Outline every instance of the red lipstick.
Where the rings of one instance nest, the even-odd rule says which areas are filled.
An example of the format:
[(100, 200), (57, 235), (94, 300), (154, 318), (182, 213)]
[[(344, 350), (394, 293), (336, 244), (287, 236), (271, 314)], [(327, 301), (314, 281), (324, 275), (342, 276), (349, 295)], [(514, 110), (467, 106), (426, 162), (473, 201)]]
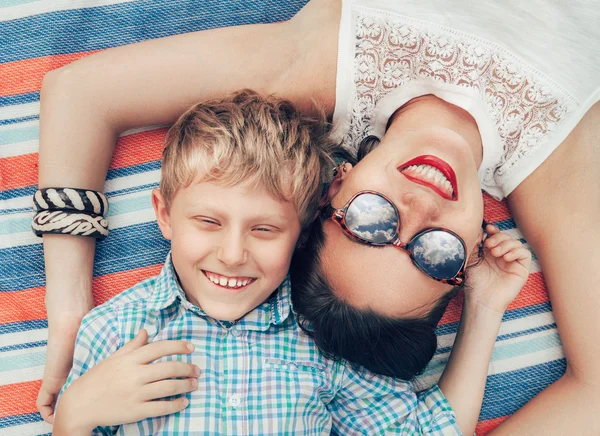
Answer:
[(428, 155), (421, 155), (405, 163), (398, 167), (398, 171), (402, 172), (410, 166), (428, 165), (440, 171), (450, 183), (453, 190), (453, 194), (449, 196), (448, 192), (444, 191), (434, 184), (420, 178), (414, 177), (408, 174), (403, 173), (403, 175), (413, 182), (419, 184), (429, 187), (441, 196), (446, 199), (454, 201), (458, 201), (458, 190), (455, 172), (449, 164), (436, 156)]

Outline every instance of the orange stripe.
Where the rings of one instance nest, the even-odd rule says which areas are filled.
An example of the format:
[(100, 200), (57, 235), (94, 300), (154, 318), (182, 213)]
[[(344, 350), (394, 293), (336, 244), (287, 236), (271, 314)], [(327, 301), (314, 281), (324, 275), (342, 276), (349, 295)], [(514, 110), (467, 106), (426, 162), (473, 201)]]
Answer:
[[(160, 160), (165, 136), (167, 129), (163, 128), (134, 134), (118, 139), (117, 146), (110, 168), (115, 169)], [(0, 190), (6, 190), (36, 185), (38, 181), (38, 153), (24, 154), (0, 159)]]
[(504, 416), (502, 417), (496, 418), (479, 422), (476, 426), (476, 436), (483, 436), (495, 428), (510, 416)]
[(487, 222), (494, 222), (506, 220), (512, 217), (511, 216), (506, 200), (498, 201), (492, 198), (489, 194), (485, 193), (483, 196), (484, 202), (484, 216)]
[(32, 381), (0, 386), (0, 418), (17, 415), (33, 413), (37, 412), (36, 401), (38, 392), (41, 385), (41, 380)]
[[(29, 321), (47, 319), (47, 315), (44, 302), (45, 292), (45, 287), (38, 287), (21, 291), (9, 292), (0, 292), (0, 324), (4, 324), (22, 321)], [(147, 267), (96, 277), (93, 280), (93, 291), (95, 303), (97, 305), (101, 304), (123, 291), (131, 287), (140, 281), (159, 273), (162, 265), (152, 265)]]
[[(541, 273), (537, 272), (530, 275), (524, 287), (519, 294), (508, 307), (507, 310), (512, 310), (548, 302), (549, 298), (543, 277)], [(446, 324), (459, 322), (463, 303), (463, 294), (461, 293), (450, 302), (446, 311), (439, 324)]]
[(42, 80), (45, 74), (50, 71), (61, 67), (98, 51), (91, 51), (89, 52), (83, 52), (42, 57), (23, 60), (0, 64), (0, 81), (3, 85), (0, 94), (3, 97), (39, 91), (41, 87)]
[(139, 282), (145, 279), (159, 274), (163, 264), (159, 264), (113, 274), (110, 274), (94, 278), (93, 285), (94, 302), (96, 306), (101, 304), (125, 290), (130, 288)]

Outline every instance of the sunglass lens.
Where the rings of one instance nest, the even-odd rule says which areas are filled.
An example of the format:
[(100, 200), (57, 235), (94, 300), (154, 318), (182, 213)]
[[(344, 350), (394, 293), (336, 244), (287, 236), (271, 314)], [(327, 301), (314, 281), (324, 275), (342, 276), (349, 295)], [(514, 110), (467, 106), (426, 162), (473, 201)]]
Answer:
[(440, 230), (433, 230), (418, 237), (413, 243), (413, 256), (415, 261), (421, 269), (434, 278), (439, 279), (449, 279), (455, 277), (460, 270), (464, 263), (466, 254), (462, 242), (455, 236), (450, 233)]
[(398, 224), (398, 216), (394, 207), (385, 199), (378, 195), (365, 193), (358, 196), (351, 203), (346, 213), (346, 224), (349, 230), (356, 236), (366, 241), (376, 244), (380, 244), (388, 242), (392, 240), (395, 234)]

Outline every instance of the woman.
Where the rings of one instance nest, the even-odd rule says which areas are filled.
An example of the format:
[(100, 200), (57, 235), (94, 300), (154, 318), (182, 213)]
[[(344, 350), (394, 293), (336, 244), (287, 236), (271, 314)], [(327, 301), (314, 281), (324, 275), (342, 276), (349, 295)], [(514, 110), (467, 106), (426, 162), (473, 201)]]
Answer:
[[(331, 114), (349, 146), (356, 146), (367, 134), (376, 134), (383, 143), (353, 170), (348, 169), (331, 204), (336, 209), (343, 208), (351, 196), (362, 190), (378, 190), (392, 200), (400, 214), (400, 240), (405, 243), (420, 230), (435, 226), (446, 227), (462, 238), (469, 258), (480, 230), (481, 202), (475, 196), (478, 175), (484, 188), (497, 197), (506, 196), (519, 226), (541, 261), (568, 362), (567, 374), (495, 430), (507, 433), (564, 434), (576, 428), (583, 434), (600, 426), (594, 407), (600, 384), (597, 363), (600, 347), (594, 340), (600, 333), (596, 320), (600, 297), (594, 290), (598, 279), (600, 233), (593, 224), (600, 205), (590, 200), (600, 189), (599, 162), (593, 139), (597, 136), (599, 63), (591, 47), (599, 38), (592, 7), (581, 4), (571, 11), (562, 1), (538, 11), (533, 4), (517, 11), (504, 11), (491, 2), (465, 6), (453, 2), (454, 13), (448, 17), (434, 12), (436, 5), (402, 2), (402, 10), (395, 12), (393, 2), (381, 2), (371, 7), (314, 0), (289, 22), (215, 30), (166, 38), (102, 52), (46, 76), (42, 90), (40, 153), (40, 186), (74, 186), (101, 190), (118, 132), (137, 125), (169, 123), (194, 102), (245, 87), (285, 97), (309, 111), (314, 98)], [(395, 317), (424, 309), (451, 287), (421, 273), (402, 252), (389, 247), (377, 250), (349, 240), (333, 221), (323, 224), (327, 239), (321, 264), (331, 286), (354, 306), (378, 304), (375, 308)], [(69, 354), (80, 319), (91, 306), (90, 283), (94, 241), (50, 235), (43, 237), (47, 268), (47, 302), (50, 330), (48, 362), (38, 405), (49, 406), (70, 365), (56, 356)], [(453, 168), (459, 182), (447, 201), (423, 184), (411, 182), (398, 168), (423, 153), (424, 144)], [(333, 273), (351, 270), (355, 255), (373, 264), (361, 269), (375, 295), (351, 286), (358, 277)], [(378, 177), (376, 186), (359, 178), (379, 171), (392, 179)], [(393, 144), (409, 146), (410, 153), (387, 154)], [(397, 285), (410, 275), (412, 287), (408, 295)], [(559, 36), (544, 23), (561, 23)], [(112, 65), (103, 75), (89, 74), (104, 65)], [(520, 29), (528, 29), (527, 41), (520, 41)], [(65, 277), (64, 261), (74, 266)], [(464, 50), (461, 64), (457, 63), (457, 50)], [(569, 13), (579, 19), (561, 21)], [(53, 253), (61, 253), (60, 263)]]

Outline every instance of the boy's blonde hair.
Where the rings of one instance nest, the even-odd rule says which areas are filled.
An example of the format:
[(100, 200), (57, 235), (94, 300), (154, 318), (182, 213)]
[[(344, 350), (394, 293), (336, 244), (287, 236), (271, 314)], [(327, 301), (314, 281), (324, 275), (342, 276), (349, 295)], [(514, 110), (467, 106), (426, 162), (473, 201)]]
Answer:
[(207, 182), (214, 181), (226, 186), (233, 186), (239, 183), (249, 181), (251, 186), (262, 186), (278, 200), (292, 202), (296, 208), (303, 230), (309, 226), (317, 212), (323, 184), (329, 176), (333, 165), (331, 157), (337, 145), (330, 137), (330, 125), (324, 116), (311, 117), (300, 114), (290, 102), (272, 97), (263, 97), (250, 90), (243, 90), (225, 98), (212, 100), (197, 104), (184, 113), (168, 132), (163, 153), (160, 187), (168, 209), (178, 189), (189, 186), (193, 181)]

